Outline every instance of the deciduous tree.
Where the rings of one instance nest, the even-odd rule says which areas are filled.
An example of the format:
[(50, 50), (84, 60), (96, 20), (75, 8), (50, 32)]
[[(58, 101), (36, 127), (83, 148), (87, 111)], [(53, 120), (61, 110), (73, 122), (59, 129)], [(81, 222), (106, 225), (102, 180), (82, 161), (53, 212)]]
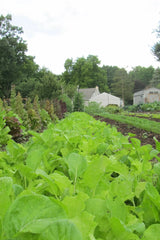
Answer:
[(21, 27), (14, 26), (11, 24), (12, 16), (8, 14), (6, 17), (2, 15), (0, 17), (0, 95), (1, 97), (6, 96), (4, 97), (9, 97), (10, 94), (11, 84), (16, 82), (20, 77), (21, 73), (21, 69), (25, 61), (25, 54), (27, 50), (27, 46), (26, 42), (22, 39), (21, 35), (23, 31)]
[(99, 85), (100, 91), (106, 91), (108, 90), (107, 77), (106, 71), (99, 66), (100, 65), (100, 61), (97, 56), (91, 55), (90, 55), (86, 58), (82, 57), (77, 59), (74, 63), (72, 59), (67, 59), (65, 63), (65, 71), (63, 74), (63, 79), (68, 85), (68, 83), (72, 84), (77, 85), (81, 88), (91, 88)]
[(158, 41), (159, 42), (155, 43), (153, 47), (152, 46), (152, 51), (155, 56), (158, 62), (159, 60), (160, 62), (160, 24), (156, 30)]

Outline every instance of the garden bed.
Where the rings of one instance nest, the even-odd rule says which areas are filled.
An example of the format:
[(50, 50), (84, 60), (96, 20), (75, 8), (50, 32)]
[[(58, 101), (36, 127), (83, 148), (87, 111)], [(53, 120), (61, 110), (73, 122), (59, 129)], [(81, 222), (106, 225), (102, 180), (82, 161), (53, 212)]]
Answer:
[(125, 124), (111, 119), (99, 116), (95, 116), (95, 119), (98, 120), (106, 122), (106, 123), (112, 125), (110, 126), (115, 126), (119, 132), (120, 132), (124, 135), (128, 135), (128, 133), (132, 133), (136, 135), (134, 136), (140, 140), (142, 145), (149, 144), (151, 144), (155, 149), (155, 142), (153, 138), (154, 137), (156, 137), (157, 140), (160, 141), (160, 134), (152, 133), (154, 132), (149, 132), (145, 130), (134, 127), (130, 125)]

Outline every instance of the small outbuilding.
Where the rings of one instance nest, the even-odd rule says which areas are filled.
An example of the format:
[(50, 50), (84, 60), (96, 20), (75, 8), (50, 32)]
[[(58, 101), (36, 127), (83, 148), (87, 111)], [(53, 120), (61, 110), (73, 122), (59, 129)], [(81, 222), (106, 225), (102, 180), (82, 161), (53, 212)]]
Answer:
[(105, 92), (104, 92), (100, 94), (91, 98), (89, 101), (90, 102), (94, 102), (101, 103), (99, 104), (103, 107), (110, 105), (110, 104), (119, 106), (119, 107), (123, 105), (122, 102), (122, 100), (120, 98)]
[(160, 101), (160, 89), (154, 88), (148, 88), (146, 89), (145, 89), (141, 91), (135, 92), (133, 96), (133, 104), (138, 105), (138, 104), (151, 103), (156, 101)]

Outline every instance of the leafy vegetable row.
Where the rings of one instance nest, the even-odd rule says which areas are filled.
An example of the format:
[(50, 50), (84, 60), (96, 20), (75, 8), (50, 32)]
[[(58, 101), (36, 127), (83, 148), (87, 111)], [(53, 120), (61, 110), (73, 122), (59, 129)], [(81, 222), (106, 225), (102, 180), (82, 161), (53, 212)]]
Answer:
[(103, 114), (99, 114), (99, 115), (110, 119), (115, 120), (119, 122), (134, 126), (134, 127), (146, 130), (147, 131), (148, 131), (160, 134), (159, 122), (154, 121), (142, 118), (136, 117), (131, 117), (123, 115), (116, 114), (104, 113)]
[(145, 118), (149, 118), (150, 120), (155, 119), (160, 119), (160, 114), (158, 113), (136, 113), (128, 112), (124, 112), (120, 114), (132, 116)]
[(116, 128), (112, 128), (84, 113), (72, 113), (65, 119), (56, 124), (51, 124), (48, 129), (41, 133), (30, 132), (33, 136), (28, 143), (24, 145), (16, 143), (12, 140), (9, 140), (6, 151), (0, 152), (0, 240), (67, 240), (134, 240), (142, 239), (145, 240), (158, 240), (160, 233), (160, 186), (159, 182), (160, 174), (160, 163), (158, 162), (153, 166), (150, 160), (156, 157), (159, 162), (159, 151), (154, 149), (149, 145), (141, 146), (139, 139), (132, 138), (130, 144), (127, 136), (123, 136), (121, 133), (117, 132)]

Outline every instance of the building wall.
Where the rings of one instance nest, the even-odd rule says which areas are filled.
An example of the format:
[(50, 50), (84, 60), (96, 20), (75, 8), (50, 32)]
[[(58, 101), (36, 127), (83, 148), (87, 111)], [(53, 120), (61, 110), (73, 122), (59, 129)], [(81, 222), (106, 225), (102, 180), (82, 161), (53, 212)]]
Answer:
[(92, 95), (91, 98), (92, 98), (100, 94), (98, 86), (97, 87), (96, 85), (95, 90)]
[(140, 91), (135, 93), (134, 92), (133, 99), (133, 104), (135, 104), (136, 105), (145, 103), (145, 98), (144, 91)]
[(107, 93), (103, 93), (98, 95), (94, 97), (93, 97), (88, 101), (92, 102), (96, 102), (102, 104), (100, 105), (104, 107), (110, 104), (114, 104), (118, 106), (121, 106), (121, 102), (120, 98), (117, 97)]
[(133, 96), (133, 104), (139, 105), (137, 104), (151, 103), (156, 101), (160, 101), (160, 89), (152, 88), (148, 88), (150, 89), (146, 89), (142, 91), (136, 92)]
[(160, 101), (160, 90), (159, 89), (151, 88), (152, 89), (147, 89), (145, 92), (145, 103), (151, 103), (156, 101)]

